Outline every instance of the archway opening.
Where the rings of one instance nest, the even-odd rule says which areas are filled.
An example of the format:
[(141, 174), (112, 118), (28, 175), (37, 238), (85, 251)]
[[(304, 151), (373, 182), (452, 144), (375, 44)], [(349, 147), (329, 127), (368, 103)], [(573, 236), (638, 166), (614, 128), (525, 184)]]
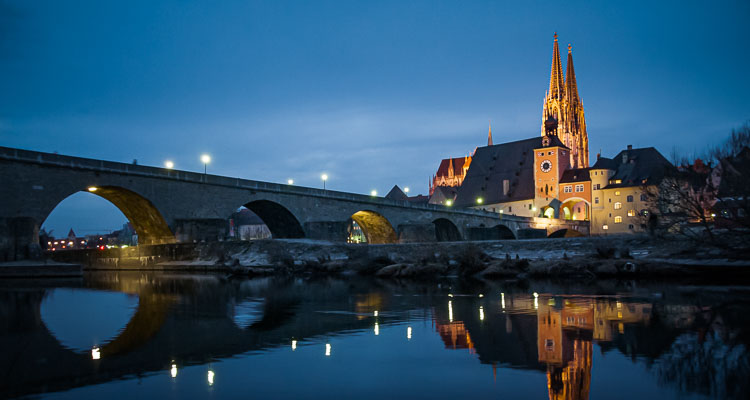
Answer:
[(171, 243), (175, 241), (175, 237), (164, 218), (152, 203), (137, 193), (118, 187), (102, 186), (104, 187), (91, 187), (86, 191), (77, 192), (62, 200), (48, 215), (42, 223), (39, 238), (42, 248), (54, 251), (83, 248), (102, 248), (107, 245), (124, 246), (129, 245)]
[(590, 204), (585, 200), (578, 198), (573, 198), (566, 201), (562, 204), (563, 215), (564, 219), (569, 220), (575, 220), (586, 221), (590, 219)]
[(548, 207), (544, 210), (543, 215), (546, 218), (551, 218), (549, 219), (555, 218), (555, 212), (554, 208), (550, 207)]
[(379, 244), (396, 243), (398, 240), (396, 233), (390, 222), (382, 215), (373, 211), (364, 210), (354, 213), (351, 218), (361, 229), (366, 239), (367, 243), (374, 244)]
[(552, 233), (547, 237), (552, 238), (564, 238), (577, 237), (581, 237), (585, 236), (585, 235), (578, 231), (571, 229), (564, 228), (556, 231)]
[(268, 239), (272, 238), (272, 234), (267, 224), (255, 213), (246, 207), (242, 206), (235, 212), (230, 215), (228, 222), (229, 225), (227, 230), (229, 238), (237, 240), (255, 240)]
[(498, 225), (493, 228), (496, 232), (496, 235), (498, 239), (503, 240), (512, 239), (516, 239), (516, 237), (511, 229), (506, 226), (501, 224), (502, 225)]
[(439, 218), (433, 221), (435, 227), (436, 240), (440, 242), (445, 241), (458, 241), (462, 240), (459, 230), (453, 222), (447, 219), (443, 218)]
[(277, 203), (267, 200), (257, 200), (245, 204), (244, 207), (248, 209), (258, 216), (265, 224), (270, 232), (272, 238), (304, 238), (305, 234), (301, 224), (297, 218), (285, 207)]

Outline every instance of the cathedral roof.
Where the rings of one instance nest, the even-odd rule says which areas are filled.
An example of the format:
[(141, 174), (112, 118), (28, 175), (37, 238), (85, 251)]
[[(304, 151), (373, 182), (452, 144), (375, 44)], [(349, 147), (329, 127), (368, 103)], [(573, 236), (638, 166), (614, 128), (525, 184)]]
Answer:
[(590, 168), (581, 168), (577, 169), (569, 169), (565, 171), (560, 179), (560, 183), (564, 183), (583, 182), (591, 180), (590, 175)]
[(466, 158), (464, 157), (460, 157), (456, 158), (452, 158), (446, 159), (441, 160), (436, 176), (448, 176), (451, 163), (452, 159), (453, 173), (455, 175), (462, 175), (464, 171), (462, 171)]
[[(491, 146), (477, 148), (466, 176), (461, 186), (459, 187), (455, 205), (467, 207), (476, 205), (476, 199), (481, 197), (484, 204), (488, 204), (533, 199), (535, 195), (534, 182), (534, 149), (543, 147), (542, 142), (544, 138), (540, 136), (528, 139)], [(552, 136), (551, 145), (565, 147), (556, 136)], [(509, 189), (507, 193), (503, 193), (503, 180), (509, 180)]]

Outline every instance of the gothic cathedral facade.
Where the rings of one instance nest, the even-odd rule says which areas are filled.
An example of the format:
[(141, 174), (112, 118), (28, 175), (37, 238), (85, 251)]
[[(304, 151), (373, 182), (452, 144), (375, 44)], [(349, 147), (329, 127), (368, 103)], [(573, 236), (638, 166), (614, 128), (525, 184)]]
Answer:
[[(589, 164), (588, 138), (586, 128), (583, 105), (578, 93), (572, 57), (572, 47), (568, 45), (568, 55), (565, 79), (563, 73), (559, 50), (557, 34), (554, 34), (553, 56), (549, 88), (546, 94), (543, 106), (543, 111), (541, 131), (541, 135), (544, 136), (550, 133), (556, 135), (564, 145), (570, 149), (570, 168), (587, 168)], [(549, 126), (555, 126), (551, 132), (547, 132)]]

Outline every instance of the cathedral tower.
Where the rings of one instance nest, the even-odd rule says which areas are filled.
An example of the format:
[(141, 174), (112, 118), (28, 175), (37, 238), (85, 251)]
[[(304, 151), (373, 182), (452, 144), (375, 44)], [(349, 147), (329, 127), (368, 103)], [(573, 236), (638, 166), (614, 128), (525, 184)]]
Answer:
[(583, 106), (578, 94), (572, 56), (572, 47), (568, 45), (568, 55), (565, 79), (563, 73), (557, 36), (555, 32), (553, 48), (553, 56), (549, 88), (545, 96), (542, 121), (542, 136), (546, 135), (545, 124), (549, 119), (553, 119), (558, 123), (554, 133), (570, 150), (570, 164), (572, 168), (585, 168), (589, 166), (588, 139), (585, 122)]

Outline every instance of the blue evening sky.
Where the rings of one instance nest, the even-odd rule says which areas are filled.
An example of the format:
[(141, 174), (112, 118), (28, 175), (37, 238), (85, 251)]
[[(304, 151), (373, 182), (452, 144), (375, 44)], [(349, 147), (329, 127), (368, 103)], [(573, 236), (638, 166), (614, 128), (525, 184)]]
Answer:
[(412, 194), (426, 193), (428, 180), (444, 157), (465, 155), (486, 142), (487, 124), (491, 119), (495, 143), (540, 135), (542, 101), (549, 82), (553, 32), (559, 32), (561, 48), (572, 42), (579, 92), (584, 102), (592, 159), (599, 150), (610, 157), (630, 143), (637, 147), (654, 146), (668, 157), (674, 148), (688, 155), (716, 142), (750, 118), (750, 81), (745, 74), (750, 61), (746, 38), (750, 7), (749, 2), (661, 2), (341, 1), (48, 1), (0, 0), (0, 145), (141, 164), (158, 165), (171, 158), (179, 169), (201, 171), (200, 153), (212, 154), (210, 173), (276, 182), (293, 178), (299, 185), (320, 186), (320, 173), (328, 172), (330, 189), (367, 193), (374, 188), (383, 194), (394, 184), (412, 187)]

